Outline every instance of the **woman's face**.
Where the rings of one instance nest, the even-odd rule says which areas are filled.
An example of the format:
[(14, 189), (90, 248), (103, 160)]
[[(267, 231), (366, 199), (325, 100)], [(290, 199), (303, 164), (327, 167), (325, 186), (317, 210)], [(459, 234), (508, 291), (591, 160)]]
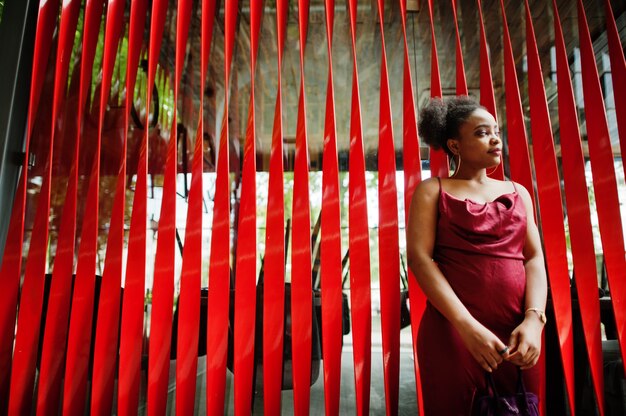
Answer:
[(497, 165), (501, 162), (502, 144), (499, 135), (499, 128), (494, 118), (489, 112), (482, 108), (477, 108), (470, 116), (459, 128), (459, 137), (455, 139), (448, 139), (448, 146), (454, 154), (460, 155), (463, 164), (467, 164), (476, 168), (489, 168)]

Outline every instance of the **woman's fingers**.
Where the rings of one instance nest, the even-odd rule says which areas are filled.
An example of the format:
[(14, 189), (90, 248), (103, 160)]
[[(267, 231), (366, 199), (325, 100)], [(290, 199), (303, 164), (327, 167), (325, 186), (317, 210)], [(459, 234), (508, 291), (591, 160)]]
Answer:
[(525, 365), (519, 352), (516, 352), (508, 356), (507, 361), (508, 361), (517, 366), (521, 366)]
[(515, 351), (518, 345), (518, 336), (519, 334), (516, 329), (515, 331), (512, 332), (512, 333), (509, 340), (509, 347), (511, 351)]
[(533, 367), (537, 363), (540, 353), (540, 349), (537, 347), (529, 344), (525, 342), (521, 342), (519, 345), (518, 350), (508, 358), (508, 362), (509, 361), (520, 367), (524, 370)]
[(529, 346), (524, 340), (520, 340), (522, 341), (518, 344), (517, 350), (523, 358), (524, 360), (528, 354)]
[(499, 353), (499, 351), (492, 350), (491, 352), (490, 350), (490, 355), (493, 360), (495, 360), (496, 363), (499, 364), (503, 361), (503, 355)]
[(519, 367), (523, 370), (526, 370), (531, 368), (537, 364), (539, 358), (539, 354), (538, 354), (532, 358), (529, 363), (522, 366)]
[(484, 358), (479, 358), (481, 359), (477, 360), (479, 364), (484, 370), (488, 372), (492, 372), (493, 370), (486, 359)]
[(530, 350), (529, 348), (528, 356), (525, 363), (525, 366), (530, 366), (530, 367), (534, 366), (537, 362), (539, 357), (539, 351), (535, 348), (531, 348)]
[(497, 369), (499, 364), (503, 362), (503, 356), (494, 348), (493, 348), (489, 350), (483, 355), (483, 361), (488, 364), (489, 369), (493, 370)]
[(490, 355), (489, 355), (488, 359), (487, 359), (490, 366), (493, 370), (497, 369), (498, 366), (498, 362), (496, 358)]
[(498, 339), (497, 338), (494, 348), (497, 353), (498, 357), (498, 361), (499, 363), (510, 355), (511, 349), (510, 345), (506, 345)]
[(534, 325), (530, 325), (525, 322), (520, 325), (511, 333), (510, 340), (510, 344), (512, 352), (511, 356), (508, 357), (507, 360), (519, 366), (524, 370), (533, 366), (537, 363), (541, 349), (541, 330), (537, 331), (537, 327)]
[(489, 372), (493, 372), (493, 370), (497, 369), (497, 363), (490, 357), (483, 357), (481, 361), (481, 365), (485, 370)]

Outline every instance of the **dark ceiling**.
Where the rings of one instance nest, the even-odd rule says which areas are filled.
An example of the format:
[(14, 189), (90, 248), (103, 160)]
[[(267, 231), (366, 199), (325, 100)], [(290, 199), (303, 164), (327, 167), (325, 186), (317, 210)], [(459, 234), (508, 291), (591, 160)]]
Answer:
[[(362, 103), (364, 137), (367, 151), (371, 153), (377, 149), (381, 49), (376, 0), (359, 1), (357, 32), (357, 57)], [(305, 76), (309, 146), (312, 160), (321, 152), (328, 66), (323, 0), (312, 0), (305, 60)], [(257, 147), (266, 159), (269, 155), (276, 92), (277, 66), (275, 0), (267, 0), (265, 4), (256, 77)], [(348, 148), (348, 131), (350, 116), (350, 91), (352, 83), (352, 65), (348, 16), (345, 0), (336, 2), (333, 45), (333, 65), (339, 150)], [(249, 2), (240, 2), (240, 18), (237, 33), (231, 93), (231, 138), (243, 142), (249, 97), (249, 48)], [(407, 20), (409, 55), (414, 78), (416, 103), (420, 108), (430, 97), (431, 38), (427, 5), (424, 0), (418, 0), (419, 11), (408, 13)], [(399, 4), (395, 1), (386, 1), (384, 26), (388, 61), (396, 147), (401, 145), (403, 46)], [(294, 140), (299, 79), (297, 2), (291, 0), (283, 70), (283, 93), (285, 141), (288, 152)], [(434, 15), (437, 46), (444, 95), (453, 95), (455, 90), (455, 36), (451, 1), (435, 0)], [(223, 113), (223, 44), (223, 5), (217, 17), (207, 82), (209, 99), (205, 109), (206, 128), (211, 135), (220, 135), (216, 130)], [(458, 0), (458, 17), (468, 85), (471, 94), (479, 96), (479, 31), (478, 8), (475, 0)], [(483, 0), (482, 8), (490, 52), (493, 82), (500, 114), (504, 114), (504, 85), (502, 43), (503, 27), (499, 0)], [(554, 37), (552, 0), (530, 0), (530, 6), (544, 72), (549, 100), (555, 97), (554, 86), (550, 81), (550, 52)], [(505, 7), (516, 63), (523, 102), (527, 101), (524, 59), (526, 46), (524, 1), (519, 0), (505, 0)], [(188, 70), (185, 79), (187, 94), (191, 94), (197, 109), (199, 77), (198, 61), (200, 40), (200, 2), (195, 1), (188, 53), (192, 56), (193, 71)], [(602, 0), (583, 0), (597, 57), (606, 52), (604, 4)], [(571, 58), (578, 43), (576, 0), (557, 0), (568, 51)], [(175, 2), (171, 1), (162, 52), (162, 65), (174, 68)], [(613, 0), (612, 5), (623, 41), (626, 37), (625, 16), (626, 2)], [(181, 115), (190, 130), (195, 129), (198, 111)]]

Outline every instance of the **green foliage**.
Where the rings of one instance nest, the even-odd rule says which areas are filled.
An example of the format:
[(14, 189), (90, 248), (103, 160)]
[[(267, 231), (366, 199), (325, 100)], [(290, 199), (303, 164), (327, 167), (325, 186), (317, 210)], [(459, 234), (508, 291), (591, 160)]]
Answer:
[[(168, 74), (174, 69), (162, 67), (159, 62), (155, 83), (159, 100), (159, 121), (161, 129), (168, 133), (173, 117), (173, 86)], [(111, 97), (117, 97), (120, 102), (125, 93), (126, 72), (128, 41), (128, 31), (124, 32), (121, 38), (115, 63), (111, 85)], [(101, 81), (106, 22), (104, 13), (100, 25), (98, 38), (92, 71), (90, 94), (91, 102), (98, 99), (94, 96)], [(81, 58), (84, 27), (84, 7), (81, 7), (72, 49), (67, 84), (68, 89), (72, 79), (72, 75), (80, 63)], [(144, 100), (146, 93), (147, 73), (139, 67), (134, 94), (134, 100), (137, 111), (141, 118), (145, 115)], [(1, 15), (1, 7), (5, 0), (0, 0), (0, 17)], [(146, 53), (141, 59), (147, 59)], [(155, 113), (153, 108), (151, 114)]]

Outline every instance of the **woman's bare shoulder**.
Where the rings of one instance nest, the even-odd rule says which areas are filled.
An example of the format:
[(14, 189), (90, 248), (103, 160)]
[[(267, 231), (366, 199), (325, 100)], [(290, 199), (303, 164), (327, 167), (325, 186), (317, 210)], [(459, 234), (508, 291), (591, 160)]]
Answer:
[(440, 182), (437, 177), (432, 177), (425, 180), (421, 181), (418, 185), (415, 190), (415, 194), (423, 197), (427, 197), (437, 196), (439, 192), (440, 186)]
[(528, 190), (521, 184), (517, 182), (511, 181), (514, 185), (515, 189), (515, 191), (521, 195), (523, 199), (530, 199), (530, 194)]
[(527, 212), (532, 213), (534, 210), (533, 204), (533, 200), (530, 193), (529, 192), (524, 186), (516, 182), (512, 181), (515, 187), (515, 189), (518, 194), (521, 198), (527, 210)]

